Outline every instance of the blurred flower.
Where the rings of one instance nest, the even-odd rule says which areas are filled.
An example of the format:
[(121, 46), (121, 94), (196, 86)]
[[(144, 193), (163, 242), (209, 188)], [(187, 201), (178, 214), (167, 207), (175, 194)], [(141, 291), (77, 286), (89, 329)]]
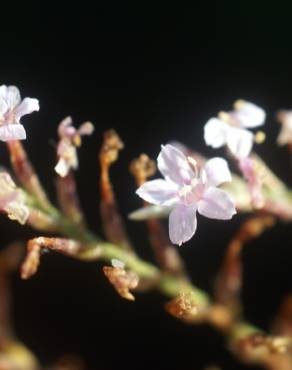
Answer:
[(262, 189), (263, 185), (263, 173), (258, 167), (253, 159), (249, 158), (244, 158), (239, 161), (239, 167), (248, 183), (248, 186), (251, 197), (252, 205), (257, 209), (261, 209), (264, 205), (265, 201)]
[(15, 220), (22, 224), (26, 222), (29, 215), (29, 210), (25, 203), (25, 198), (24, 194), (21, 189), (17, 189), (15, 184), (9, 174), (5, 172), (0, 172), (0, 210), (5, 211), (10, 219)]
[(241, 100), (237, 100), (234, 105), (234, 110), (230, 112), (219, 112), (219, 118), (211, 118), (206, 124), (204, 128), (204, 137), (206, 144), (214, 148), (219, 148), (226, 144), (232, 154), (237, 158), (243, 158), (248, 156), (251, 151), (254, 139), (254, 134), (246, 129), (257, 127), (263, 125), (266, 117), (264, 110), (252, 103)]
[(60, 139), (57, 149), (58, 161), (57, 165), (55, 166), (55, 170), (61, 177), (65, 177), (68, 173), (70, 169), (78, 169), (78, 160), (76, 148), (81, 145), (81, 136), (87, 135), (91, 135), (94, 130), (94, 126), (89, 122), (83, 123), (77, 130), (72, 124), (72, 118), (67, 116), (60, 124), (58, 128), (58, 132)]
[(180, 151), (171, 145), (167, 145), (162, 148), (157, 160), (159, 170), (165, 179), (158, 179), (146, 182), (137, 190), (137, 194), (146, 201), (153, 204), (165, 206), (174, 206), (169, 217), (169, 232), (171, 241), (175, 244), (180, 245), (190, 239), (195, 233), (197, 225), (196, 212), (209, 218), (226, 220), (231, 218), (236, 212), (233, 201), (228, 194), (217, 186), (227, 181), (231, 181), (231, 175), (226, 161), (221, 158), (214, 158), (206, 162), (203, 168), (199, 172), (196, 161), (193, 158), (187, 157)]
[(283, 110), (278, 112), (277, 117), (278, 120), (281, 124), (281, 130), (278, 136), (277, 140), (277, 144), (281, 146), (284, 145), (288, 144), (292, 144), (292, 110), (287, 111)]
[(26, 134), (25, 130), (23, 126), (20, 122), (21, 117), (23, 116), (39, 110), (39, 103), (37, 99), (30, 98), (26, 98), (21, 101), (20, 93), (17, 87), (11, 86), (1, 85), (0, 88), (0, 141), (21, 140), (26, 139)]

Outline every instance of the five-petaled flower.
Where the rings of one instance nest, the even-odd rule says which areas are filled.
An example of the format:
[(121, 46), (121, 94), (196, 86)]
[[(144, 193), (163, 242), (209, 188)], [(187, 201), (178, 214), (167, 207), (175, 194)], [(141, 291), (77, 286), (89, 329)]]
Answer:
[(17, 87), (11, 86), (1, 85), (0, 88), (0, 140), (3, 141), (18, 140), (22, 140), (26, 139), (26, 134), (25, 130), (23, 126), (20, 122), (21, 117), (23, 116), (39, 110), (39, 103), (37, 99), (31, 98), (26, 98), (21, 101), (20, 93)]
[(22, 190), (16, 187), (16, 186), (10, 175), (6, 172), (0, 172), (0, 210), (6, 212), (9, 218), (13, 220), (17, 220), (19, 223), (23, 224), (27, 221), (29, 214), (29, 210), (25, 203), (25, 196)]
[(76, 148), (81, 145), (81, 136), (87, 135), (91, 135), (94, 130), (94, 126), (89, 122), (83, 123), (77, 130), (72, 124), (72, 118), (67, 116), (60, 124), (58, 128), (58, 132), (60, 139), (57, 149), (58, 161), (57, 165), (55, 166), (55, 170), (61, 177), (65, 177), (69, 173), (70, 169), (78, 169), (78, 160)]
[(254, 140), (254, 134), (246, 129), (258, 127), (264, 124), (266, 116), (265, 111), (261, 108), (252, 103), (241, 100), (239, 100), (234, 103), (234, 110), (230, 112), (220, 112), (217, 118), (211, 118), (206, 124), (204, 128), (204, 137), (206, 144), (214, 148), (218, 148), (226, 145), (232, 154), (238, 159), (248, 157), (252, 148)]
[(153, 204), (173, 207), (169, 217), (169, 233), (172, 243), (180, 245), (189, 240), (195, 234), (197, 225), (196, 212), (209, 218), (226, 220), (231, 219), (236, 212), (233, 199), (223, 190), (216, 187), (225, 182), (231, 181), (231, 175), (226, 161), (221, 158), (214, 158), (207, 161), (203, 168), (198, 169), (196, 163), (193, 158), (187, 157), (178, 149), (169, 144), (163, 147), (157, 159), (159, 170), (165, 179), (158, 179), (146, 182), (137, 190), (137, 194), (146, 201)]

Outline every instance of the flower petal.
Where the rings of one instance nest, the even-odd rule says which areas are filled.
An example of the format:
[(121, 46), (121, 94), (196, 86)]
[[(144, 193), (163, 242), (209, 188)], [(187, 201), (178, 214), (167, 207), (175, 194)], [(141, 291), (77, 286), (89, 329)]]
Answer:
[(15, 109), (14, 114), (15, 112), (15, 117), (17, 122), (19, 122), (20, 118), (25, 115), (29, 114), (35, 111), (39, 111), (39, 102), (37, 99), (31, 98), (25, 98)]
[(59, 176), (64, 177), (69, 173), (71, 165), (70, 167), (70, 164), (65, 159), (61, 157), (58, 162), (54, 169), (55, 169), (55, 171)]
[(173, 183), (181, 185), (190, 183), (192, 178), (195, 176), (184, 154), (179, 150), (173, 146), (168, 144), (163, 146), (157, 160), (159, 170), (165, 178), (165, 179), (173, 182)]
[(204, 167), (207, 177), (207, 181), (209, 186), (217, 186), (225, 182), (231, 182), (232, 178), (231, 179), (231, 174), (229, 169), (227, 161), (224, 159), (219, 157), (215, 157), (207, 161)]
[(252, 133), (244, 129), (236, 128), (230, 128), (227, 133), (227, 145), (233, 155), (237, 158), (242, 158), (246, 157), (250, 154), (253, 144), (253, 139), (254, 137)]
[(5, 97), (8, 107), (11, 109), (15, 108), (21, 101), (21, 98), (19, 90), (16, 86), (8, 86), (6, 90), (6, 95)]
[(158, 179), (146, 182), (135, 192), (140, 196), (140, 197), (148, 202), (156, 205), (160, 205), (169, 206), (175, 203), (178, 199), (177, 193), (178, 187), (174, 183), (161, 179)]
[(22, 140), (26, 139), (26, 132), (22, 124), (6, 124), (1, 126), (0, 127), (0, 140), (3, 141)]
[(262, 126), (264, 123), (266, 118), (266, 114), (264, 110), (258, 106), (252, 103), (244, 101), (245, 100), (239, 100), (234, 104), (235, 110), (235, 111), (231, 113), (232, 117), (236, 119), (236, 120), (242, 127), (251, 128)]
[(229, 127), (225, 122), (217, 118), (212, 118), (205, 124), (204, 129), (204, 139), (206, 144), (214, 148), (218, 148), (221, 147), (226, 144), (226, 132), (228, 131)]
[(80, 126), (78, 130), (78, 134), (83, 136), (86, 135), (91, 135), (94, 131), (94, 125), (90, 122), (86, 122), (84, 123)]
[(169, 218), (169, 234), (171, 242), (178, 245), (182, 245), (182, 243), (186, 242), (192, 238), (196, 231), (197, 226), (196, 211), (196, 206), (194, 205), (189, 206), (182, 204), (178, 204), (171, 212)]
[(227, 192), (223, 190), (213, 187), (209, 187), (205, 192), (202, 199), (198, 203), (198, 212), (202, 215), (209, 218), (214, 219), (219, 219), (226, 220), (231, 219), (234, 214), (236, 214), (235, 206), (233, 201)]

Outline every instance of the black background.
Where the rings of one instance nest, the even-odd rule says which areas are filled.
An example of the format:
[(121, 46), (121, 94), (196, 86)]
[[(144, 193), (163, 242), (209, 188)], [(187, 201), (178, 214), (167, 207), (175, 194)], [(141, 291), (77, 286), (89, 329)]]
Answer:
[[(266, 131), (268, 135), (266, 143), (257, 149), (280, 177), (291, 183), (291, 169), (289, 157), (285, 150), (276, 148), (274, 144), (278, 129), (274, 114), (278, 108), (292, 108), (292, 51), (289, 8), (260, 4), (211, 2), (203, 6), (171, 5), (167, 3), (130, 5), (122, 2), (97, 3), (94, 7), (84, 2), (78, 6), (61, 4), (53, 8), (41, 3), (34, 7), (24, 4), (2, 13), (3, 25), (0, 35), (0, 83), (18, 85), (23, 96), (38, 97), (41, 107), (40, 112), (24, 119), (28, 135), (25, 145), (50, 195), (54, 200), (54, 175), (56, 128), (59, 121), (70, 113), (77, 124), (90, 119), (97, 128), (92, 138), (87, 139), (79, 153), (80, 163), (77, 179), (83, 204), (91, 227), (100, 234), (97, 151), (104, 130), (113, 127), (118, 130), (126, 145), (120, 160), (113, 169), (113, 178), (122, 213), (126, 215), (141, 204), (134, 193), (134, 183), (127, 170), (129, 160), (143, 151), (156, 158), (161, 144), (176, 139), (209, 155), (221, 154), (206, 147), (203, 142), (202, 131), (205, 121), (220, 110), (230, 108), (233, 101), (243, 97), (265, 108), (268, 114)], [(224, 369), (244, 369), (227, 351), (220, 336), (208, 327), (189, 327), (168, 316), (163, 309), (164, 298), (155, 293), (138, 295), (136, 303), (128, 303), (119, 298), (103, 276), (100, 263), (83, 264), (49, 252), (43, 258), (40, 270), (30, 281), (21, 281), (17, 273), (13, 279), (14, 306), (13, 310), (17, 335), (34, 351), (44, 364), (50, 364), (63, 353), (77, 353), (86, 361), (88, 369), (107, 370), (122, 368), (135, 369), (202, 369), (207, 363), (218, 363)], [(282, 297), (290, 291), (292, 259), (290, 225), (279, 224), (245, 249), (242, 256), (245, 268), (243, 298), (246, 318), (268, 330)], [(209, 221), (200, 217), (196, 236), (179, 250), (195, 283), (210, 292), (227, 243), (243, 217), (237, 217), (230, 222)], [(1, 246), (16, 238), (27, 239), (37, 234), (1, 218)], [(127, 226), (140, 255), (152, 260), (143, 225), (128, 222)], [(3, 162), (7, 163), (6, 149), (2, 145), (0, 152)]]

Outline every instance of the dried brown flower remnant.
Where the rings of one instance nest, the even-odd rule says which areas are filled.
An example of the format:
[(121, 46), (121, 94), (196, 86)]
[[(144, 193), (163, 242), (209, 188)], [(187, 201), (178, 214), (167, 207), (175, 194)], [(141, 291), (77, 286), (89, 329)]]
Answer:
[(185, 292), (181, 292), (178, 297), (175, 298), (168, 303), (166, 305), (166, 310), (172, 315), (179, 319), (181, 319), (185, 321), (194, 321), (198, 318), (199, 310), (195, 300), (192, 294), (193, 293)]
[(139, 157), (131, 161), (129, 168), (130, 172), (134, 177), (136, 181), (137, 186), (141, 186), (148, 178), (152, 176), (156, 173), (157, 169), (155, 161), (149, 158), (146, 154), (142, 153)]
[(21, 275), (22, 279), (27, 279), (36, 273), (40, 262), (41, 250), (44, 248), (46, 248), (57, 251), (68, 256), (75, 256), (79, 252), (81, 248), (81, 244), (75, 240), (58, 238), (39, 237), (29, 240), (27, 247), (27, 254), (23, 263), (21, 267)]
[(117, 133), (113, 130), (105, 131), (103, 142), (100, 150), (99, 157), (101, 169), (100, 179), (101, 199), (100, 208), (104, 232), (108, 240), (119, 245), (122, 248), (126, 250), (132, 250), (131, 245), (121, 216), (117, 205), (109, 174), (110, 167), (118, 158), (119, 151), (123, 149), (124, 145)]
[(129, 291), (136, 288), (139, 282), (139, 279), (137, 274), (131, 271), (127, 271), (122, 267), (118, 267), (105, 266), (103, 269), (104, 273), (110, 282), (114, 287), (119, 294), (124, 298), (128, 300), (134, 301), (135, 299), (134, 295)]
[(263, 365), (269, 369), (274, 370), (291, 370), (292, 366), (291, 349), (291, 337), (283, 337), (267, 336), (260, 334), (254, 334), (235, 341), (232, 345), (232, 347), (245, 362), (250, 363), (257, 363)]
[(102, 197), (105, 202), (110, 202), (114, 200), (114, 195), (111, 184), (109, 176), (109, 168), (118, 158), (119, 151), (124, 148), (124, 144), (118, 135), (114, 130), (109, 130), (104, 133), (104, 137), (99, 156), (101, 168), (101, 187)]

